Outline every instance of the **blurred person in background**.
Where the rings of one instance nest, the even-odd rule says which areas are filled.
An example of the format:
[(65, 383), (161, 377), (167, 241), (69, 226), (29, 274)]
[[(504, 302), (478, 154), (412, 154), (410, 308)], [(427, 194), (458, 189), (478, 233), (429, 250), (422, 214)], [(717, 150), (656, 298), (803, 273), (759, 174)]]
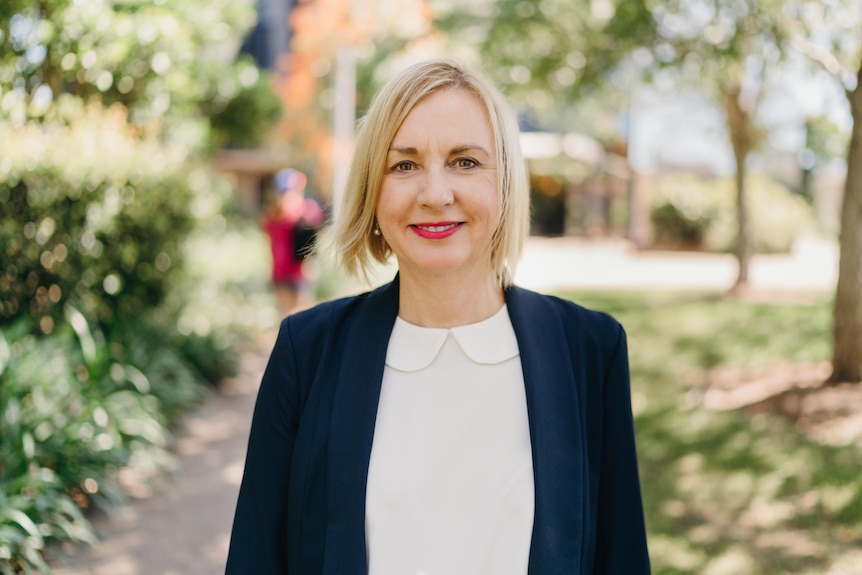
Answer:
[(635, 446), (625, 332), (611, 316), (513, 286), (513, 275), (529, 228), (529, 190), (515, 117), (498, 91), (481, 75), (449, 60), (433, 60), (408, 68), (382, 88), (360, 125), (340, 217), (326, 233), (327, 246), (347, 272), (367, 274), (370, 264), (396, 257), (399, 271), (392, 282), (370, 292), (319, 305), (284, 319), (259, 390), (235, 516), (226, 573), (232, 574), (504, 575), (605, 574), (640, 575), (650, 572)]
[(323, 222), (324, 215), (319, 203), (313, 199), (305, 197), (307, 178), (303, 172), (289, 168), (279, 171), (273, 178), (273, 186), (275, 193), (261, 217), (261, 226), (269, 238), (272, 259), (271, 276), (276, 295), (278, 309), (281, 317), (285, 317), (297, 309), (308, 305), (309, 291), (309, 280), (305, 260), (313, 242), (315, 231)]

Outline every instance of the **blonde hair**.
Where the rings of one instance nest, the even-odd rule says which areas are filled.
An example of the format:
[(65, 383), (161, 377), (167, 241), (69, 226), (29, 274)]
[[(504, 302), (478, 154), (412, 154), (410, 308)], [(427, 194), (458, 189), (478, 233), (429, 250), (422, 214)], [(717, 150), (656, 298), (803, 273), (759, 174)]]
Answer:
[(529, 229), (529, 192), (526, 168), (519, 144), (519, 132), (515, 115), (498, 89), (479, 73), (450, 60), (441, 59), (423, 62), (407, 68), (384, 85), (374, 98), (367, 113), (359, 123), (354, 151), (343, 195), (340, 216), (321, 238), (322, 250), (330, 252), (347, 273), (367, 275), (373, 260), (384, 264), (392, 253), (383, 236), (374, 234), (375, 213), (385, 168), (385, 162), (391, 143), (404, 120), (417, 104), (432, 94), (447, 89), (463, 89), (476, 96), (486, 109), (495, 142), (498, 186), (500, 191), (501, 217), (492, 239), (491, 252), (492, 265), (503, 288), (511, 285), (516, 265)]

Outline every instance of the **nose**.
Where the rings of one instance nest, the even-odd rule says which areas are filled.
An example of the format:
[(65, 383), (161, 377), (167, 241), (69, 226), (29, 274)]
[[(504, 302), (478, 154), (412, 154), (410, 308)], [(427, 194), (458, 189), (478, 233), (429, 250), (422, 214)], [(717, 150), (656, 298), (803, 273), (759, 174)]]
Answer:
[(423, 206), (435, 210), (440, 210), (452, 204), (454, 200), (454, 191), (452, 187), (452, 182), (443, 169), (428, 169), (422, 183), (422, 188), (420, 192), (420, 200)]

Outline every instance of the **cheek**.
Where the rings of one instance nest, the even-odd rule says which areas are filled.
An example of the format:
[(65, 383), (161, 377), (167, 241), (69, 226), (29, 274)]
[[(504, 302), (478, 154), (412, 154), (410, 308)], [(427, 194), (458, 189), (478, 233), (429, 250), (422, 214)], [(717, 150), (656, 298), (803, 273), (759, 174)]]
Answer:
[(489, 186), (481, 196), (481, 200), (477, 203), (481, 205), (480, 209), (485, 213), (490, 225), (496, 228), (502, 216), (502, 201), (499, 194), (494, 187)]
[(375, 215), (379, 214), (385, 211), (387, 207), (390, 203), (390, 199), (391, 195), (389, 187), (384, 183), (382, 183), (379, 191), (375, 208)]
[(397, 217), (402, 208), (403, 201), (398, 200), (404, 196), (398, 193), (398, 189), (393, 189), (393, 186), (384, 184), (381, 188), (375, 211), (376, 216), (380, 225), (384, 225), (390, 221)]

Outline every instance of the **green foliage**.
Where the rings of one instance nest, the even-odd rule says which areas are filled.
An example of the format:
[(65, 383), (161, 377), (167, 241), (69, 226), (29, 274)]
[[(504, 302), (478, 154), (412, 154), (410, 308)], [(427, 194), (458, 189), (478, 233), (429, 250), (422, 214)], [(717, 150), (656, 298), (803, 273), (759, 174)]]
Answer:
[[(201, 384), (205, 381), (193, 360), (182, 350), (185, 338), (179, 335), (175, 329), (163, 327), (143, 319), (127, 324), (116, 324), (110, 333), (111, 341), (118, 342), (114, 353), (141, 373), (146, 374), (148, 383), (140, 390), (159, 399), (159, 411), (169, 428), (173, 427), (190, 407), (198, 404), (205, 396), (207, 389)], [(220, 364), (211, 366), (212, 376), (217, 380), (228, 374), (218, 371)]]
[(202, 336), (193, 332), (187, 336), (183, 337), (178, 349), (184, 360), (194, 367), (203, 379), (212, 385), (217, 385), (223, 378), (237, 375), (239, 368), (239, 359), (234, 342), (230, 341), (214, 332)]
[(281, 104), (270, 85), (271, 79), (268, 74), (260, 75), (254, 65), (246, 64), (238, 78), (240, 86), (235, 96), (227, 103), (214, 103), (214, 108), (210, 117), (212, 130), (211, 145), (216, 148), (252, 148), (261, 144), (264, 137), (275, 123), (282, 111)]
[[(661, 177), (653, 184), (650, 196), (650, 215), (653, 227), (653, 243), (660, 247), (685, 247), (727, 252), (732, 250), (736, 240), (735, 185), (731, 178), (705, 179), (689, 174), (674, 174)], [(788, 253), (799, 234), (815, 229), (815, 219), (810, 205), (777, 182), (762, 176), (751, 176), (746, 181), (755, 250), (762, 253)]]
[(189, 178), (184, 176), (185, 156), (180, 149), (165, 149), (155, 141), (138, 139), (129, 135), (120, 111), (89, 106), (68, 126), (31, 125), (0, 131), (0, 201), (4, 205), (0, 237), (0, 326), (30, 315), (46, 333), (59, 321), (63, 304), (70, 301), (89, 317), (97, 317), (104, 325), (118, 318), (134, 317), (164, 301), (170, 279), (180, 262), (179, 243), (191, 225)]
[(233, 64), (241, 38), (254, 22), (254, 3), (242, 0), (163, 0), (156, 2), (133, 0), (109, 0), (89, 2), (54, 0), (50, 2), (20, 2), (16, 10), (0, 12), (0, 107), (14, 125), (21, 125), (29, 119), (49, 117), (60, 95), (66, 93), (86, 101), (95, 98), (107, 106), (118, 102), (126, 107), (132, 123), (151, 132), (167, 133), (193, 145), (204, 144), (206, 114), (202, 107), (224, 106), (246, 85), (236, 81), (243, 69)]
[[(49, 542), (61, 540), (88, 541), (94, 538), (81, 512), (86, 506), (116, 500), (121, 494), (116, 478), (119, 468), (132, 463), (157, 471), (167, 458), (169, 428), (207, 393), (203, 381), (215, 381), (235, 370), (236, 355), (226, 344), (217, 363), (206, 356), (207, 343), (182, 337), (165, 306), (183, 307), (172, 290), (181, 280), (182, 244), (198, 218), (212, 217), (221, 206), (207, 171), (194, 167), (181, 147), (167, 147), (153, 138), (137, 138), (127, 126), (122, 108), (105, 110), (96, 105), (83, 107), (67, 102), (77, 113), (68, 125), (48, 123), (0, 131), (0, 198), (3, 206), (0, 229), (0, 326), (5, 334), (0, 361), (0, 493), (11, 511), (0, 520), (0, 569), (41, 569), (41, 553)], [(34, 538), (22, 516), (37, 526), (40, 536)]]
[(254, 3), (246, 0), (155, 0), (42, 1), (14, 0), (0, 3), (0, 438), (0, 574), (49, 573), (44, 561), (45, 548), (58, 541), (92, 542), (94, 537), (85, 517), (86, 508), (121, 499), (120, 470), (128, 466), (154, 475), (169, 461), (170, 427), (208, 392), (204, 381), (214, 382), (237, 369), (233, 343), (212, 332), (205, 337), (181, 335), (176, 323), (189, 297), (176, 289), (184, 285), (183, 254), (188, 234), (203, 221), (217, 221), (226, 191), (202, 160), (210, 146), (232, 141), (260, 142), (274, 112), (273, 98), (256, 68), (247, 61), (234, 62), (240, 39), (254, 19)]
[[(647, 33), (641, 29), (653, 26), (649, 11), (640, 0), (616, 3), (557, 0), (505, 0), (500, 2), (462, 3), (456, 8), (441, 13), (436, 23), (459, 43), (477, 51), (482, 67), (507, 94), (520, 110), (527, 111), (545, 121), (559, 124), (560, 115), (573, 113), (571, 104), (581, 98), (585, 91), (597, 91), (615, 68)], [(616, 98), (607, 89), (602, 96)], [(625, 33), (618, 34), (616, 29), (626, 29)]]
[[(182, 414), (205, 397), (206, 388), (201, 385), (201, 376), (182, 350), (186, 341), (175, 332), (142, 320), (124, 324), (106, 335), (91, 327), (77, 309), (66, 307), (67, 320), (49, 337), (33, 335), (27, 318), (0, 331), (0, 434), (4, 438), (0, 448), (0, 570), (14, 567), (43, 569), (41, 555), (49, 544), (60, 541), (94, 542), (94, 536), (83, 512), (91, 506), (113, 504), (124, 497), (117, 475), (121, 467), (132, 464), (144, 473), (143, 481), (159, 473), (171, 458), (168, 451), (171, 444), (170, 428)], [(208, 377), (217, 378), (221, 375), (212, 366)]]
[(679, 204), (669, 199), (663, 199), (650, 212), (650, 218), (653, 229), (653, 244), (657, 246), (702, 248), (704, 237), (714, 215), (710, 209), (700, 210), (685, 209), (690, 208), (690, 204)]
[[(138, 392), (137, 387), (145, 384), (147, 377), (131, 366), (114, 362), (105, 343), (99, 344), (79, 313), (72, 311), (71, 322), (51, 338), (40, 338), (30, 335), (26, 320), (0, 333), (0, 345), (5, 351), (0, 380), (0, 433), (4, 439), (0, 451), (0, 499), (8, 513), (0, 513), (0, 569), (37, 567), (47, 573), (40, 555), (49, 542), (63, 540), (94, 542), (94, 536), (82, 512), (92, 500), (111, 496), (117, 466), (128, 460), (133, 449), (163, 449), (166, 445), (167, 433), (158, 413), (158, 399)], [(76, 326), (78, 335), (70, 328)]]
[(51, 573), (42, 555), (47, 544), (55, 540), (67, 540), (93, 544), (95, 539), (81, 510), (70, 495), (65, 491), (55, 475), (49, 468), (34, 468), (7, 484), (0, 481), (0, 572), (4, 575), (17, 575), (22, 572), (27, 573)]
[(756, 126), (760, 120), (757, 107), (765, 92), (773, 88), (788, 54), (799, 51), (837, 75), (836, 66), (843, 65), (842, 79), (844, 86), (852, 89), (856, 69), (862, 44), (858, 34), (860, 12), (853, 1), (775, 0), (671, 0), (660, 2), (641, 0), (566, 1), (562, 0), (507, 0), (453, 4), (441, 10), (436, 22), (464, 52), (474, 53), (488, 73), (509, 93), (519, 109), (536, 113), (556, 129), (595, 132), (588, 117), (577, 125), (560, 125), (581, 107), (584, 96), (600, 90), (605, 108), (624, 109), (623, 96), (658, 77), (672, 90), (685, 83), (711, 95), (720, 104), (732, 86), (746, 85), (744, 106)]

